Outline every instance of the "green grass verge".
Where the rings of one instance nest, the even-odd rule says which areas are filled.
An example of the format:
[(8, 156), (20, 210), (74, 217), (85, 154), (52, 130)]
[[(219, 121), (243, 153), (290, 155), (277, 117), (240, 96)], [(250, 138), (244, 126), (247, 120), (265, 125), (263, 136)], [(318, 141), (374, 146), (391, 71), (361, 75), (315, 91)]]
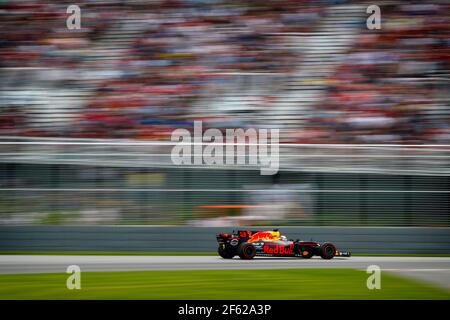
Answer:
[[(122, 251), (27, 251), (6, 251), (0, 251), (0, 255), (121, 255), (144, 256), (216, 256), (218, 252), (144, 252)], [(381, 253), (356, 253), (352, 256), (381, 256), (414, 257), (450, 257), (450, 254), (434, 254), (430, 253), (424, 254), (417, 254), (411, 253), (403, 254)]]
[(218, 270), (174, 271), (116, 272), (81, 272), (81, 290), (68, 290), (65, 285), (69, 274), (38, 274), (0, 275), (0, 299), (272, 299), (450, 299), (450, 292), (419, 282), (385, 273), (382, 274), (381, 290), (367, 290), (366, 283), (368, 275), (363, 271), (347, 269), (285, 269), (281, 270)]

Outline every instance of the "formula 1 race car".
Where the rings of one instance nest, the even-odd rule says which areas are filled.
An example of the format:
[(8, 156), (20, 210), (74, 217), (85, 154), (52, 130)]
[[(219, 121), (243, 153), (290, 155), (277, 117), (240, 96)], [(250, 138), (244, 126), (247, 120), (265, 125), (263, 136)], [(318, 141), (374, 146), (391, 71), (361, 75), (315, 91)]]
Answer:
[(242, 259), (252, 259), (256, 256), (289, 257), (299, 257), (308, 259), (314, 256), (319, 256), (324, 259), (331, 259), (336, 256), (347, 257), (352, 255), (348, 252), (342, 252), (337, 250), (334, 244), (327, 242), (321, 244), (312, 241), (288, 240), (285, 236), (281, 235), (277, 228), (271, 231), (259, 231), (241, 230), (236, 233), (231, 234), (225, 233), (217, 234), (216, 237), (219, 244), (218, 252), (221, 257), (227, 259), (231, 259), (237, 255)]

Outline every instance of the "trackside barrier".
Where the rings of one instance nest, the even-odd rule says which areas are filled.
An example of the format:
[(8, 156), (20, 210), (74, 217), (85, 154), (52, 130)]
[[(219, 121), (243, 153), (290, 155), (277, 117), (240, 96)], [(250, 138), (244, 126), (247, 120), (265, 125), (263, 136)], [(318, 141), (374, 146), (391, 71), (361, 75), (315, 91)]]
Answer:
[[(215, 234), (221, 232), (231, 232), (233, 227), (206, 227), (128, 226), (0, 226), (0, 250), (52, 251), (120, 251), (143, 252), (211, 252), (217, 249)], [(348, 250), (354, 253), (450, 253), (450, 228), (404, 227), (278, 227), (289, 239), (314, 240), (320, 242), (329, 241), (334, 242), (341, 250)], [(247, 227), (252, 229), (270, 229), (273, 227)], [(242, 230), (246, 227), (236, 227)]]

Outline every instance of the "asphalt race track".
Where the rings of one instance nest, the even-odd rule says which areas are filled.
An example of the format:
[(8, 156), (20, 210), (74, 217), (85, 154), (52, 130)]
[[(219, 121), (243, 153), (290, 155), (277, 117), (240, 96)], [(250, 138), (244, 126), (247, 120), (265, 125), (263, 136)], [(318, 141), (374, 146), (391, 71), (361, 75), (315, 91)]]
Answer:
[(320, 258), (305, 259), (293, 258), (272, 258), (258, 257), (252, 260), (241, 260), (237, 258), (229, 260), (223, 259), (217, 256), (133, 256), (53, 255), (0, 255), (0, 274), (39, 273), (55, 273), (66, 272), (68, 265), (78, 265), (82, 271), (132, 271), (155, 270), (194, 270), (217, 269), (269, 269), (302, 268), (345, 268), (365, 270), (369, 265), (378, 265), (382, 271), (387, 271), (430, 282), (450, 289), (450, 257), (365, 257), (335, 258), (331, 260), (324, 260)]

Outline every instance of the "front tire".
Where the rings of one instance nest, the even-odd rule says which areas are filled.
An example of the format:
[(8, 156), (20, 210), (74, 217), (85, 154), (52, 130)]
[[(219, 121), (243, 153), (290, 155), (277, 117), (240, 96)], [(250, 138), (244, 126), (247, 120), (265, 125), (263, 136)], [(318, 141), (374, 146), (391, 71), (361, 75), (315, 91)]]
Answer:
[(238, 254), (241, 259), (249, 260), (254, 258), (256, 254), (256, 249), (254, 245), (250, 243), (242, 243), (238, 248)]
[(222, 258), (227, 259), (232, 259), (235, 255), (235, 253), (230, 250), (226, 250), (228, 249), (221, 247), (223, 246), (219, 246), (218, 249), (218, 253)]
[(331, 259), (335, 256), (336, 252), (336, 247), (331, 243), (324, 243), (323, 245), (322, 243), (320, 250), (320, 254), (323, 259), (327, 259), (327, 260)]

